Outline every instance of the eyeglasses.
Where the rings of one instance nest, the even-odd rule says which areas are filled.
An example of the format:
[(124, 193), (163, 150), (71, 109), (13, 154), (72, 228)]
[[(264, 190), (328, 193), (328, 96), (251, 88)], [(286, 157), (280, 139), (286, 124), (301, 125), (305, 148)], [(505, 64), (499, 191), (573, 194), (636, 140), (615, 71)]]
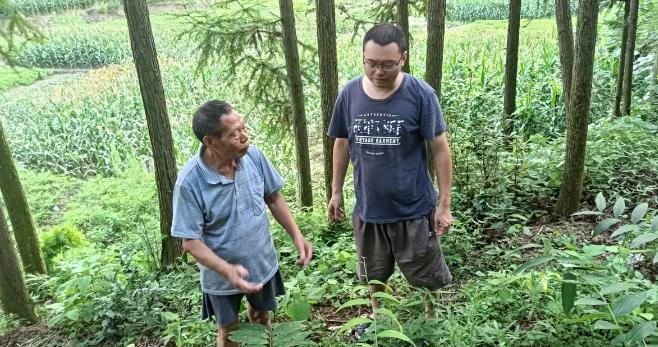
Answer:
[(397, 68), (400, 63), (403, 57), (399, 57), (401, 58), (396, 62), (392, 61), (388, 61), (378, 62), (370, 60), (364, 60), (363, 63), (367, 68), (372, 69), (380, 68), (384, 71), (393, 71)]

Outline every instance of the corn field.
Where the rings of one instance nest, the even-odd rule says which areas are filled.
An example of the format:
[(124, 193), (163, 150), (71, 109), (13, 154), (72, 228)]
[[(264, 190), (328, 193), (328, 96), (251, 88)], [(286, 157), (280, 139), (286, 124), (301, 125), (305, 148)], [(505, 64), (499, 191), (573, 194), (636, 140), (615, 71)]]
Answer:
[[(506, 20), (509, 14), (508, 1), (502, 0), (489, 0), (485, 1), (471, 0), (462, 0), (460, 1), (447, 1), (447, 16), (449, 21), (470, 22), (480, 20)], [(541, 0), (522, 1), (521, 18), (530, 19), (546, 18), (554, 16), (554, 2)], [(577, 1), (571, 1), (571, 9), (574, 14), (577, 7)]]

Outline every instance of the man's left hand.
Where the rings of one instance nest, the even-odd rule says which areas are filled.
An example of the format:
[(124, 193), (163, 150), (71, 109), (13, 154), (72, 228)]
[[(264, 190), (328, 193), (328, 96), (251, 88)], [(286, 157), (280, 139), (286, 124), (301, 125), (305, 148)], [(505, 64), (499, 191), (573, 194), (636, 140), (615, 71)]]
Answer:
[(435, 212), (434, 217), (434, 229), (437, 235), (437, 236), (441, 236), (447, 233), (451, 227), (453, 220), (450, 208), (439, 205)]
[(304, 266), (308, 264), (312, 258), (313, 252), (312, 244), (307, 240), (302, 237), (298, 240), (295, 241), (295, 245), (299, 254), (299, 258), (296, 263), (297, 265)]

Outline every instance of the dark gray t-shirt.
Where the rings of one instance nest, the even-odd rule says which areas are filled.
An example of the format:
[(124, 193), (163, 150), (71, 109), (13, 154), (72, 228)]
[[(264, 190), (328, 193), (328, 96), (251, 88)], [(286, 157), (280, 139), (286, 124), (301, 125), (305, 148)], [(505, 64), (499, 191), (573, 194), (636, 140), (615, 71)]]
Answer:
[(437, 193), (432, 184), (427, 165), (425, 141), (431, 141), (446, 130), (446, 126), (436, 93), (428, 83), (406, 73), (399, 88), (387, 99), (378, 100), (368, 97), (362, 86), (362, 77), (351, 79), (337, 98), (327, 136), (338, 138), (347, 138), (349, 142), (349, 153), (354, 169), (354, 181), (356, 196), (355, 210), (363, 221), (374, 223), (389, 223), (418, 218), (429, 213), (436, 205)]

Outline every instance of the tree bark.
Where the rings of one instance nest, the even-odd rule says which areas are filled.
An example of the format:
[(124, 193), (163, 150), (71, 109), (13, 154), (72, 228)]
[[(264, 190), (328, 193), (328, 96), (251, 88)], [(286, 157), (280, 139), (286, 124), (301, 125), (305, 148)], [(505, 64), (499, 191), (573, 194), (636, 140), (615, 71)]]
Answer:
[(11, 222), (17, 245), (25, 271), (29, 273), (35, 273), (46, 274), (47, 272), (45, 264), (40, 247), (39, 240), (33, 221), (27, 200), (24, 193), (16, 168), (14, 164), (9, 146), (4, 134), (3, 126), (0, 121), (0, 187), (8, 212)]
[(630, 0), (630, 8), (628, 22), (629, 22), (628, 35), (626, 45), (624, 79), (622, 89), (622, 113), (627, 116), (630, 115), (632, 97), (632, 82), (634, 58), (634, 54), (636, 39), (637, 24), (638, 20), (639, 0)]
[(302, 207), (312, 207), (312, 188), (310, 170), (307, 129), (304, 106), (304, 95), (300, 68), (296, 34), (294, 12), (292, 0), (279, 0), (280, 12), (282, 22), (283, 44), (286, 63), (289, 94), (294, 122), (294, 133), (296, 144), (296, 152), (299, 183), (299, 199)]
[(175, 264), (183, 252), (180, 239), (170, 237), (173, 211), (172, 203), (173, 193), (177, 172), (171, 130), (167, 112), (165, 96), (149, 16), (148, 8), (145, 0), (124, 0), (124, 9), (127, 20), (133, 55), (139, 81), (153, 155), (157, 187), (159, 199), (160, 221), (160, 229), (162, 238), (161, 251), (161, 266), (164, 267)]
[(623, 88), (623, 83), (625, 75), (624, 73), (628, 34), (629, 24), (630, 0), (624, 0), (624, 11), (622, 36), (619, 59), (619, 63), (616, 88), (615, 102), (613, 110), (613, 116), (617, 117), (621, 116), (621, 104)]
[(441, 90), (442, 72), (444, 45), (446, 4), (446, 0), (427, 0), (427, 39), (426, 62), (426, 70), (425, 79), (435, 90), (440, 102), (441, 98)]
[(521, 4), (521, 0), (510, 0), (509, 5), (509, 13), (507, 39), (506, 54), (506, 61), (504, 83), (504, 126), (506, 134), (510, 134), (513, 129), (512, 121), (513, 115), (516, 110), (516, 91), (517, 81), (518, 59), (520, 20)]
[(411, 40), (409, 30), (408, 0), (397, 0), (397, 16), (396, 16), (398, 24), (404, 33), (406, 37), (407, 43), (407, 58), (403, 67), (402, 66), (402, 71), (409, 73), (410, 71), (410, 53)]
[(14, 314), (31, 322), (36, 322), (37, 318), (27, 292), (24, 281), (23, 276), (10, 234), (8, 226), (4, 216), (4, 212), (0, 206), (0, 301), (4, 312)]
[(317, 33), (320, 76), (320, 95), (323, 131), (322, 137), (323, 141), (325, 196), (327, 203), (330, 199), (332, 194), (331, 187), (333, 172), (332, 160), (333, 156), (333, 147), (334, 139), (326, 135), (328, 131), (334, 105), (337, 97), (338, 91), (337, 57), (335, 11), (334, 0), (315, 0), (316, 11)]
[(573, 68), (574, 51), (573, 34), (571, 19), (570, 0), (555, 0), (556, 21), (558, 32), (558, 41), (560, 62), (562, 77), (562, 93), (565, 112), (567, 111), (569, 104), (569, 96), (571, 88)]
[[(445, 28), (446, 0), (427, 0), (427, 36), (426, 65), (425, 79), (435, 90), (439, 101), (441, 101), (441, 93), (442, 71), (444, 46)], [(433, 181), (435, 176), (433, 161), (433, 157), (431, 151), (431, 146), (427, 146), (427, 157), (430, 174)]]
[(584, 173), (584, 164), (587, 135), (588, 116), (591, 104), (591, 97), (593, 68), (596, 40), (598, 12), (598, 0), (580, 0), (578, 12), (574, 67), (569, 109), (567, 113), (567, 126), (565, 159), (563, 179), (556, 210), (559, 215), (568, 216), (578, 210), (582, 192)]

